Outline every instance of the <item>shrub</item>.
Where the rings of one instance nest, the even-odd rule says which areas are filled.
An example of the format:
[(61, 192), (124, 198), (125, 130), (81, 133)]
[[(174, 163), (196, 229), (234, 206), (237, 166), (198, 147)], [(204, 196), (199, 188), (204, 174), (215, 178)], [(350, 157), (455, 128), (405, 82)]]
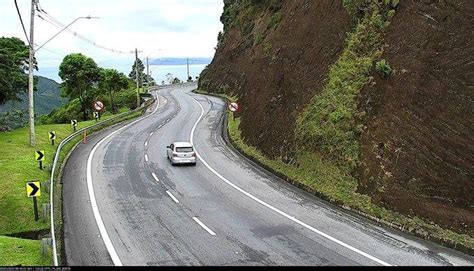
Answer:
[(267, 25), (267, 29), (275, 29), (279, 24), (283, 16), (282, 12), (278, 11), (274, 13), (270, 18)]
[(386, 60), (381, 60), (376, 63), (375, 67), (377, 71), (381, 76), (383, 78), (387, 78), (393, 74), (393, 70), (391, 66), (388, 64)]

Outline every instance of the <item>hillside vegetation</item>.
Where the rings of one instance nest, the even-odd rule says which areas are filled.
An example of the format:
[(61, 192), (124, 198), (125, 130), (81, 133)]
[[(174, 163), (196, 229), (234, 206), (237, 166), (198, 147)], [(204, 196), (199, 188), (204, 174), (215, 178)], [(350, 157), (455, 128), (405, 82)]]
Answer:
[(363, 0), (300, 1), (243, 0), (226, 1), (222, 18), (224, 32), (219, 34), (217, 52), (211, 64), (201, 75), (199, 87), (204, 91), (237, 97), (242, 109), (236, 123), (230, 122), (231, 137), (246, 153), (331, 201), (425, 237), (472, 250), (474, 246), (473, 229), (467, 225), (474, 224), (473, 202), (474, 148), (469, 142), (473, 134), (472, 110), (474, 98), (467, 68), (473, 63), (473, 45), (468, 33), (472, 33), (474, 1), (385, 1)]
[[(50, 79), (41, 76), (37, 76), (37, 80), (36, 91), (34, 92), (35, 114), (38, 116), (45, 114), (49, 114), (52, 110), (62, 106), (67, 103), (68, 99), (61, 96), (60, 84)], [(0, 105), (0, 130), (14, 129), (23, 126), (28, 120), (28, 103), (27, 94), (23, 93), (20, 96), (21, 101), (10, 101), (3, 105)]]

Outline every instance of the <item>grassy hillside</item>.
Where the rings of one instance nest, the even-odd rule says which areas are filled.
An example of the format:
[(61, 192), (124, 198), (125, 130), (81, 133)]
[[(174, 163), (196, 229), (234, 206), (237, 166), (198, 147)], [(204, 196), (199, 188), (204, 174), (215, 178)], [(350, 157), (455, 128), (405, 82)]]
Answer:
[[(32, 181), (49, 182), (50, 172), (55, 150), (59, 142), (73, 132), (71, 124), (55, 124), (51, 125), (36, 125), (37, 147), (30, 147), (27, 127), (0, 133), (0, 147), (3, 151), (0, 157), (0, 178), (3, 182), (4, 188), (0, 190), (0, 238), (0, 265), (12, 265), (16, 264), (31, 265), (41, 265), (50, 262), (50, 258), (40, 257), (40, 241), (34, 240), (21, 240), (4, 237), (11, 236), (25, 238), (31, 238), (31, 236), (39, 236), (48, 235), (50, 227), (49, 220), (43, 223), (42, 214), (42, 203), (49, 203), (49, 190), (43, 185), (42, 194), (39, 200), (40, 221), (35, 222), (34, 217), (32, 199), (26, 197), (25, 182)], [(37, 163), (34, 159), (35, 150), (45, 150), (46, 160), (43, 164), (45, 170), (40, 170)], [(48, 138), (48, 131), (56, 131), (57, 137), (56, 146), (52, 146)], [(79, 122), (78, 129), (92, 125), (95, 121)], [(61, 155), (61, 160), (72, 147), (74, 142), (68, 144)], [(137, 112), (125, 118), (137, 117), (141, 112)], [(108, 114), (103, 116), (104, 120), (113, 116)], [(128, 110), (124, 108), (121, 112)], [(81, 139), (77, 137), (76, 142)]]
[[(61, 91), (58, 83), (53, 80), (44, 77), (38, 76), (37, 90), (34, 93), (35, 109), (35, 113), (37, 116), (50, 113), (54, 109), (64, 105), (68, 100), (60, 96)], [(8, 102), (4, 105), (0, 105), (0, 125), (5, 128), (14, 129), (23, 126), (28, 120), (28, 115), (27, 111), (28, 107), (27, 93), (21, 96), (22, 102)]]
[(50, 262), (49, 258), (41, 256), (40, 252), (41, 248), (41, 241), (35, 240), (28, 240), (10, 237), (0, 236), (0, 266), (16, 266), (20, 265), (25, 266), (50, 266)]

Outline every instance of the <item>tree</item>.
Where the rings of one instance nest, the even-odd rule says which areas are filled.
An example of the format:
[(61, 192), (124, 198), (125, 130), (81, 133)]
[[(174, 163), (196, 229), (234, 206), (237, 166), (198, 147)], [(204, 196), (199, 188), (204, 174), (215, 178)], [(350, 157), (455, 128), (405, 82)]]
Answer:
[(100, 70), (94, 60), (79, 53), (75, 53), (66, 56), (63, 60), (59, 68), (59, 75), (63, 81), (61, 85), (63, 96), (69, 97), (71, 99), (78, 98), (80, 102), (83, 115), (83, 120), (87, 120), (88, 105), (92, 106), (93, 99), (94, 95), (95, 87), (99, 81), (100, 77)]
[(143, 62), (139, 59), (137, 59), (134, 63), (132, 67), (132, 70), (129, 75), (129, 78), (133, 80), (134, 81), (136, 81), (136, 68), (138, 64), (139, 83), (139, 87), (142, 87), (147, 75), (144, 72), (145, 67), (144, 66)]
[(179, 78), (175, 77), (172, 81), (172, 84), (181, 84), (182, 82)]
[(156, 85), (155, 79), (152, 77), (148, 75), (145, 75), (145, 80), (148, 84), (148, 86), (152, 86)]
[[(28, 85), (28, 78), (27, 74), (29, 63), (29, 47), (21, 40), (15, 37), (7, 38), (2, 36), (0, 39), (0, 105), (10, 100), (21, 101), (20, 94), (26, 92)], [(37, 70), (36, 62), (35, 60), (35, 67)]]
[(122, 73), (114, 69), (101, 69), (100, 74), (99, 89), (104, 92), (108, 94), (110, 98), (110, 101), (113, 113), (116, 114), (118, 110), (115, 103), (115, 93), (119, 92), (128, 88), (129, 84), (129, 79)]
[(169, 73), (168, 73), (164, 76), (166, 77), (166, 81), (170, 84), (172, 84), (174, 79), (175, 78), (173, 74)]

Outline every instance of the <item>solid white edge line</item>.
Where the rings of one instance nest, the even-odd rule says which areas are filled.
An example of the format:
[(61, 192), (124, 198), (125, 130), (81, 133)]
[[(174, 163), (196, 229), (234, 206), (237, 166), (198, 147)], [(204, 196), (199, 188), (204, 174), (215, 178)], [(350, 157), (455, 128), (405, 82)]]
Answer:
[(145, 154), (145, 161), (148, 162), (149, 160), (148, 155)]
[(193, 217), (193, 220), (197, 223), (205, 230), (211, 235), (214, 236), (216, 236), (216, 233), (215, 233), (203, 223), (196, 217)]
[(121, 266), (123, 265), (111, 241), (101, 216), (97, 203), (95, 195), (94, 190), (92, 179), (92, 163), (93, 157), (99, 146), (114, 135), (123, 130), (149, 117), (154, 115), (159, 107), (159, 101), (158, 102), (156, 107), (154, 111), (149, 115), (136, 120), (113, 132), (104, 138), (96, 144), (89, 155), (87, 163), (87, 184), (91, 205), (96, 222), (99, 229), (100, 233), (108, 252), (115, 266)]
[(152, 177), (158, 182), (159, 182), (159, 180), (156, 174), (154, 173), (152, 173)]
[[(257, 202), (266, 207), (279, 214), (304, 227), (317, 234), (352, 251), (382, 265), (387, 266), (392, 266), (392, 265), (375, 257), (341, 241), (325, 233), (320, 231), (313, 227), (278, 209), (254, 196), (248, 192), (242, 189), (228, 180), (211, 167), (200, 155), (195, 146), (195, 152), (199, 160), (213, 173), (219, 178), (226, 183), (238, 191)], [(194, 146), (194, 134), (197, 127), (204, 115), (204, 109), (200, 103), (196, 99), (192, 98), (199, 106), (201, 109), (201, 114), (197, 121), (192, 129), (190, 137), (190, 141)]]
[(171, 198), (175, 203), (179, 203), (179, 201), (171, 192), (167, 191), (166, 192)]

